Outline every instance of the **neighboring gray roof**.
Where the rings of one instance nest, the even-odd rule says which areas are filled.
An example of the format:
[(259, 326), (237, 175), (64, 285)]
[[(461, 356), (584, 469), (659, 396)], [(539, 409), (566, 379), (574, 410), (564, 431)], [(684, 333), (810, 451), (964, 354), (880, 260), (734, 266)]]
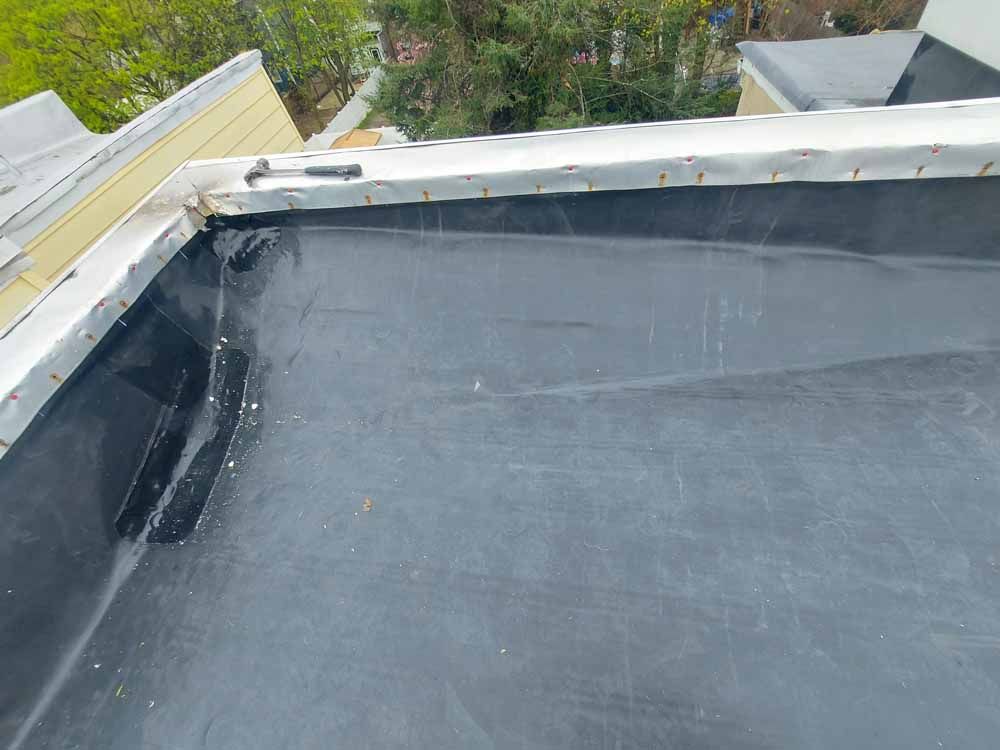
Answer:
[(783, 96), (800, 111), (824, 110), (855, 107), (885, 105), (924, 35), (921, 31), (887, 33), (793, 42), (744, 42), (737, 45), (744, 57)]

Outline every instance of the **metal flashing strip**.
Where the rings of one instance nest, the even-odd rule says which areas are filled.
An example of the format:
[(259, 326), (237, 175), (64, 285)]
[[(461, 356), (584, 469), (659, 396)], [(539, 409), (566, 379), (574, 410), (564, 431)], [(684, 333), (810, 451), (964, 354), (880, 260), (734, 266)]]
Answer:
[(127, 216), (110, 229), (100, 240), (0, 333), (0, 458), (41, 409), (178, 250), (204, 226), (205, 218), (191, 201), (197, 194), (184, 177), (182, 166)]
[(696, 185), (760, 184), (790, 181), (824, 182), (972, 176), (983, 175), (1000, 156), (1000, 100), (758, 116), (537, 133), (278, 156), (269, 159), (272, 169), (303, 170), (309, 166), (360, 162), (365, 177), (346, 182), (293, 176), (247, 185), (243, 178), (252, 160), (216, 160), (192, 163), (186, 173), (215, 213), (229, 215), (285, 210), (356, 206), (491, 197), (536, 193), (634, 189)]
[[(839, 182), (992, 176), (1000, 159), (1000, 98), (974, 101), (570, 130), (267, 157), (272, 174), (247, 184), (246, 175), (256, 164), (257, 156), (195, 162), (182, 166), (101, 239), (43, 295), (0, 335), (0, 456), (15, 442), (38, 412), (160, 270), (204, 224), (207, 214), (230, 215), (536, 194), (719, 185), (753, 185), (794, 181)], [(345, 180), (336, 170), (356, 162), (364, 175)]]
[(261, 66), (261, 52), (253, 50), (241, 54), (195, 81), (115, 131), (106, 135), (91, 135), (83, 152), (57, 161), (61, 164), (51, 175), (33, 185), (21, 187), (12, 194), (9, 215), (0, 210), (0, 231), (24, 247), (40, 234), (46, 226), (59, 218), (89, 190), (93, 190), (146, 148), (237, 86), (249, 79)]
[(23, 249), (4, 235), (0, 234), (0, 291), (7, 287), (21, 274), (31, 269), (34, 265), (34, 259), (24, 253)]

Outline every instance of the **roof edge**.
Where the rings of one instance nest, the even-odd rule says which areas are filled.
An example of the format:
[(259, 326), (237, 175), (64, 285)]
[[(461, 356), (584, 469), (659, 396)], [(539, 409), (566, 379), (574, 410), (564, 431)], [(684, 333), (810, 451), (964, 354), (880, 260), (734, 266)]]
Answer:
[[(177, 92), (112, 133), (105, 136), (95, 136), (93, 145), (36, 189), (28, 193), (22, 204), (16, 207), (0, 225), (0, 233), (24, 246), (121, 167), (137, 153), (245, 80), (261, 66), (261, 52), (252, 50), (235, 57)], [(43, 92), (40, 96), (49, 93), (65, 105), (53, 92)]]
[[(17, 439), (39, 411), (165, 265), (203, 227), (208, 216), (468, 199), (555, 192), (768, 184), (791, 181), (843, 182), (996, 176), (1000, 137), (994, 124), (1000, 119), (1000, 100), (996, 99), (581, 129), (273, 156), (263, 174), (247, 184), (247, 173), (257, 161), (246, 157), (193, 162), (183, 165), (112, 228), (0, 335), (0, 458)], [(347, 179), (331, 170), (349, 163), (360, 164), (361, 177)]]

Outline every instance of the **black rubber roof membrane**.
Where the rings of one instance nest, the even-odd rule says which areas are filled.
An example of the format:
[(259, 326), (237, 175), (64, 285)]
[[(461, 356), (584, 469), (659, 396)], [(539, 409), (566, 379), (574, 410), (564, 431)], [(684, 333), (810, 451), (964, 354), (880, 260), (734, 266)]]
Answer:
[(556, 195), (250, 217), (216, 223), (176, 256), (0, 463), (0, 747), (164, 750), (298, 748), (693, 749), (990, 748), (1000, 734), (1000, 178), (893, 183), (799, 184)]

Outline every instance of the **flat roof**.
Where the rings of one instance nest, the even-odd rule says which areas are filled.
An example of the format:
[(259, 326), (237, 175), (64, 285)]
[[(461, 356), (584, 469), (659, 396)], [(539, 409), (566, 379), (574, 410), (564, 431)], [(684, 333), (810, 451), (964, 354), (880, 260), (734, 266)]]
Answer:
[(744, 42), (736, 45), (744, 57), (787, 99), (800, 111), (828, 110), (852, 107), (882, 106), (886, 104), (923, 37), (924, 32), (912, 31), (790, 42)]
[[(1000, 725), (995, 644), (1000, 600), (995, 584), (998, 374), (1000, 182), (994, 175), (1000, 100), (611, 127), (314, 153), (201, 161), (181, 167), (0, 335), (0, 560), (0, 649), (8, 679), (0, 682), (0, 744), (6, 747), (435, 747), (769, 747), (912, 746), (985, 747)], [(351, 180), (332, 168), (357, 165)]]
[(994, 342), (1000, 318), (999, 178), (966, 178), (605, 190), (265, 214), (215, 223), (174, 257), (36, 424), (0, 463), (1, 656), (8, 676), (0, 685), (0, 743), (17, 748), (533, 748), (694, 748), (989, 747), (1000, 728), (997, 573), (1000, 359)]

